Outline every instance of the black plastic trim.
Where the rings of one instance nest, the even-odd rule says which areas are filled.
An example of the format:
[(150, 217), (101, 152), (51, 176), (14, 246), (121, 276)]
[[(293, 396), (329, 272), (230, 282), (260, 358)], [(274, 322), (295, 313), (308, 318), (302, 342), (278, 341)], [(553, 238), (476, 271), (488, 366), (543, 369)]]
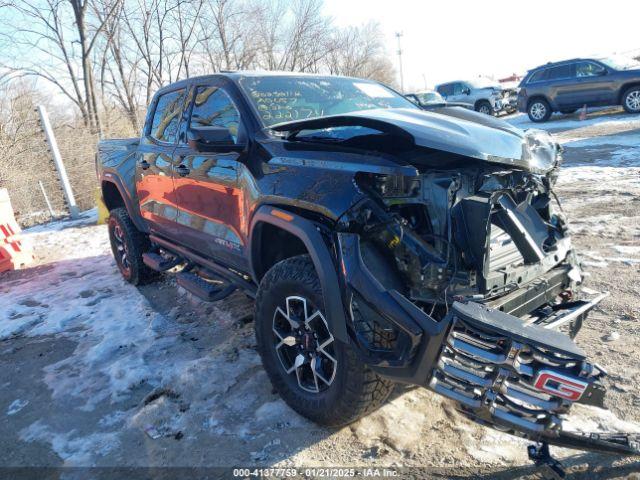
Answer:
[(149, 228), (138, 210), (134, 208), (134, 204), (129, 192), (123, 183), (119, 176), (108, 173), (106, 173), (102, 176), (101, 183), (101, 190), (103, 183), (111, 183), (115, 186), (124, 202), (127, 211), (137, 229), (148, 234)]
[[(346, 326), (346, 317), (340, 291), (336, 269), (332, 256), (317, 227), (313, 222), (289, 211), (281, 210), (276, 207), (268, 205), (262, 205), (254, 214), (251, 222), (249, 244), (251, 245), (250, 266), (253, 277), (257, 281), (255, 266), (256, 256), (260, 253), (255, 251), (258, 245), (257, 240), (254, 244), (254, 234), (256, 230), (256, 225), (261, 222), (271, 224), (288, 232), (300, 239), (304, 244), (310, 255), (319, 278), (324, 298), (324, 308), (330, 328), (335, 338), (345, 343), (350, 342)], [(274, 211), (280, 212), (281, 216), (272, 215)], [(285, 220), (288, 216), (292, 220)]]

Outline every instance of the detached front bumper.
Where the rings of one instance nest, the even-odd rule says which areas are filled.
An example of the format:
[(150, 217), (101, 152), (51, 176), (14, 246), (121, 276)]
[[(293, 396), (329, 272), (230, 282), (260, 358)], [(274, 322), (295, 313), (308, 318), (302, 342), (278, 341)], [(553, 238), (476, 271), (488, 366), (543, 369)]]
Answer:
[[(605, 391), (601, 381), (606, 374), (604, 370), (588, 361), (585, 353), (569, 338), (577, 332), (586, 316), (606, 295), (596, 295), (589, 299), (566, 303), (523, 319), (477, 302), (454, 302), (443, 319), (438, 322), (396, 290), (387, 288), (369, 271), (362, 258), (358, 234), (340, 234), (337, 238), (343, 284), (343, 301), (348, 307), (353, 342), (362, 359), (377, 373), (395, 381), (423, 386), (457, 402), (462, 412), (479, 423), (537, 441), (577, 448), (623, 453), (639, 453), (638, 437), (625, 434), (609, 436), (570, 433), (562, 431), (562, 417), (574, 402), (603, 407)], [(560, 326), (569, 327), (569, 335), (556, 330)]]

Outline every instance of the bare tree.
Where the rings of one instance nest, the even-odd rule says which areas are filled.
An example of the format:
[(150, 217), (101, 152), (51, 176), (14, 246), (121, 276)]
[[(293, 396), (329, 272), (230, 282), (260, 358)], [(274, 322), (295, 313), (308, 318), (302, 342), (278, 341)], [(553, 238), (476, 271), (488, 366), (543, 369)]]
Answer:
[(342, 30), (338, 30), (334, 33), (332, 41), (335, 47), (330, 50), (326, 60), (327, 69), (331, 74), (374, 79), (389, 84), (393, 84), (395, 75), (393, 67), (384, 48), (383, 37), (379, 24), (371, 22), (359, 27), (348, 27)]
[(265, 8), (265, 4), (255, 0), (215, 0), (207, 3), (200, 17), (200, 29), (201, 35), (199, 41), (204, 60), (212, 71), (227, 70), (238, 70), (250, 68), (255, 65), (261, 50), (260, 40), (255, 33), (259, 27), (259, 21)]
[(106, 23), (117, 7), (120, 0), (116, 0), (101, 22), (96, 25), (89, 25), (87, 11), (92, 0), (16, 0), (13, 4), (3, 10), (8, 17), (0, 19), (7, 27), (3, 40), (12, 42), (11, 57), (2, 59), (3, 66), (19, 73), (23, 76), (35, 76), (46, 80), (54, 85), (78, 107), (86, 125), (99, 132), (100, 126), (91, 57), (93, 48)]

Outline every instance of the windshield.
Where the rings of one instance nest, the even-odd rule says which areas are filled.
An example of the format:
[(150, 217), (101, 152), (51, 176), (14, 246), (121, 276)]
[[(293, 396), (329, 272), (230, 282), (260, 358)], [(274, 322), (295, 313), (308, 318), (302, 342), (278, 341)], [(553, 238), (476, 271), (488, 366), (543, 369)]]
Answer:
[(443, 97), (439, 93), (435, 92), (424, 92), (416, 94), (421, 103), (425, 104), (434, 103), (444, 103), (445, 101)]
[(485, 78), (477, 78), (479, 79), (474, 79), (467, 82), (467, 83), (471, 84), (474, 88), (478, 89), (489, 88), (499, 88), (499, 85), (493, 80)]
[(382, 108), (406, 108), (417, 109), (418, 107), (397, 93), (378, 83), (365, 80), (335, 77), (274, 76), (241, 77), (240, 83), (259, 115), (264, 125), (269, 126), (290, 121), (301, 120), (326, 116), (343, 114), (355, 111)]
[(638, 62), (632, 59), (621, 57), (610, 58), (612, 57), (608, 58), (600, 59), (600, 61), (609, 67), (615, 70), (626, 70), (632, 68), (636, 68), (640, 65)]

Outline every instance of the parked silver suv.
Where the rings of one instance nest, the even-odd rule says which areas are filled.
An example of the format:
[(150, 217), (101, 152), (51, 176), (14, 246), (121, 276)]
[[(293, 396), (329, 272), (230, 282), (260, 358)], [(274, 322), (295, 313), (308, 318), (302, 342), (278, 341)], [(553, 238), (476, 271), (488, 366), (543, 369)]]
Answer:
[(436, 86), (436, 91), (442, 95), (449, 102), (458, 102), (469, 103), (473, 105), (475, 110), (479, 112), (491, 115), (498, 114), (502, 112), (511, 113), (517, 109), (517, 91), (513, 89), (504, 88), (495, 82), (484, 79), (479, 79), (468, 81), (456, 81), (440, 84)]

